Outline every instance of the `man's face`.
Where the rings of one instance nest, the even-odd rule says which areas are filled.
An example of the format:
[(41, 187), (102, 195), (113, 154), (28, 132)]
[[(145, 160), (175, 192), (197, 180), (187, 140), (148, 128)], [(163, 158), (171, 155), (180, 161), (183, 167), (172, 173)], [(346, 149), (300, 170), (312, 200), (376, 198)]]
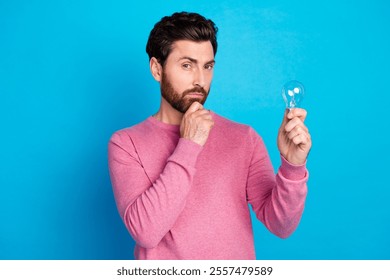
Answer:
[(163, 68), (161, 82), (161, 93), (163, 98), (175, 109), (184, 114), (193, 102), (197, 101), (204, 105), (209, 92), (213, 74), (214, 62), (214, 55), (212, 46), (209, 41), (203, 42), (197, 42), (185, 40), (175, 42)]

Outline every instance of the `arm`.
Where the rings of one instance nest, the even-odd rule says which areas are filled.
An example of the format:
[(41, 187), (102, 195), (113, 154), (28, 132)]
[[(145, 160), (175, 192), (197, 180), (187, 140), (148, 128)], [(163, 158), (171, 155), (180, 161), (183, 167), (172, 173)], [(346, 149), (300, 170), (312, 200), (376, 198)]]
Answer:
[(114, 134), (109, 143), (109, 163), (111, 180), (119, 212), (127, 228), (136, 242), (141, 246), (147, 248), (152, 248), (156, 246), (173, 226), (178, 217), (184, 208), (186, 199), (193, 181), (197, 159), (208, 138), (211, 129), (214, 123), (209, 111), (205, 110), (200, 103), (194, 102), (183, 116), (180, 128), (181, 137), (174, 151), (167, 160), (164, 168), (155, 182), (151, 182), (145, 172), (132, 141), (126, 133)]
[(168, 158), (164, 169), (155, 182), (150, 182), (139, 160), (135, 148), (126, 133), (118, 134), (112, 136), (109, 143), (109, 166), (111, 179), (118, 210), (127, 228), (134, 239), (141, 246), (147, 248), (151, 248), (155, 247), (172, 227), (185, 205), (186, 198), (190, 189), (195, 171), (195, 164), (202, 147), (192, 142), (185, 139), (180, 139), (178, 144), (172, 155)]
[(278, 135), (278, 147), (281, 154), (282, 162), (275, 179), (273, 172), (272, 165), (262, 140), (256, 134), (253, 140), (254, 146), (253, 155), (249, 171), (248, 184), (247, 188), (248, 200), (251, 204), (259, 220), (261, 220), (271, 232), (283, 238), (288, 237), (296, 228), (299, 223), (303, 211), (307, 190), (306, 184), (308, 177), (308, 173), (305, 166), (306, 160), (311, 147), (311, 138), (308, 130), (304, 123), (307, 114), (305, 110), (301, 109), (296, 109), (289, 111), (286, 110)]
[(282, 163), (275, 177), (271, 162), (263, 142), (257, 134), (254, 140), (254, 149), (248, 177), (247, 190), (248, 201), (251, 205), (258, 219), (274, 234), (282, 238), (287, 238), (295, 230), (299, 223), (303, 210), (307, 191), (306, 182), (308, 178), (308, 174), (304, 165), (298, 166), (294, 166), (289, 163), (282, 157)]

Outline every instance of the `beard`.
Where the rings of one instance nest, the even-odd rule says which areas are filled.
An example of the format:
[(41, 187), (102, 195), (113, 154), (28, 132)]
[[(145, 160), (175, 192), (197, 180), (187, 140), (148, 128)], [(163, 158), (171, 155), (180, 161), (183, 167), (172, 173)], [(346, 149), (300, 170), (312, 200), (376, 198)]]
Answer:
[[(180, 112), (184, 114), (193, 103), (197, 101), (203, 105), (206, 100), (210, 90), (206, 91), (203, 87), (196, 87), (184, 91), (180, 94), (176, 91), (174, 89), (172, 85), (166, 76), (163, 71), (160, 88), (162, 97), (175, 109)], [(186, 94), (187, 95), (191, 93), (202, 93), (203, 96), (200, 98), (186, 98)]]

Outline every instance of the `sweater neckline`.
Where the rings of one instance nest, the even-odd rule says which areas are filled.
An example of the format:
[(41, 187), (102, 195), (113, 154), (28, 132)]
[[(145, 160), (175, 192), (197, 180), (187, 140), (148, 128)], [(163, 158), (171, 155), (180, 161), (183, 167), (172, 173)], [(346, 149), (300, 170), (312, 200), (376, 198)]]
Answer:
[(164, 130), (166, 130), (179, 133), (180, 131), (180, 125), (177, 125), (165, 123), (156, 119), (155, 117), (151, 116), (147, 118), (148, 121)]
[[(172, 131), (173, 132), (180, 133), (180, 125), (177, 125), (165, 123), (156, 119), (155, 117), (151, 116), (150, 115), (147, 119), (148, 121), (164, 130)], [(212, 111), (210, 111), (210, 112), (214, 118), (215, 114), (213, 111)]]

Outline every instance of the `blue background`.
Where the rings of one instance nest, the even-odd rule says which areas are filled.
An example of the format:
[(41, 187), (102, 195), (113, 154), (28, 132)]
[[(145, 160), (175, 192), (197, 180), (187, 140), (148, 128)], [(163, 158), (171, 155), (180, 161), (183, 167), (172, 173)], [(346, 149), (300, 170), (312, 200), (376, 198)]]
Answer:
[(116, 130), (136, 124), (157, 111), (159, 103), (159, 87), (149, 73), (145, 44), (151, 28), (162, 16), (184, 10), (198, 12), (214, 20), (220, 29), (214, 81), (207, 106), (214, 111), (233, 120), (253, 126), (264, 138), (276, 171), (280, 161), (275, 139), (285, 107), (280, 93), (281, 86), (292, 78), (305, 83), (307, 94), (303, 104), (309, 113), (307, 120), (313, 139), (313, 146), (308, 163), (310, 174), (307, 203), (300, 226), (289, 239), (283, 240), (271, 235), (257, 219), (254, 224), (256, 250), (258, 259), (390, 259), (390, 227), (389, 184), (386, 180), (389, 165), (388, 128), (390, 44), (388, 6), (385, 1), (298, 1), (181, 1), (143, 1), (141, 5), (128, 1), (28, 1), (0, 1), (0, 148), (0, 259), (132, 259), (134, 245), (117, 212), (111, 188), (107, 166), (107, 143), (110, 136)]

